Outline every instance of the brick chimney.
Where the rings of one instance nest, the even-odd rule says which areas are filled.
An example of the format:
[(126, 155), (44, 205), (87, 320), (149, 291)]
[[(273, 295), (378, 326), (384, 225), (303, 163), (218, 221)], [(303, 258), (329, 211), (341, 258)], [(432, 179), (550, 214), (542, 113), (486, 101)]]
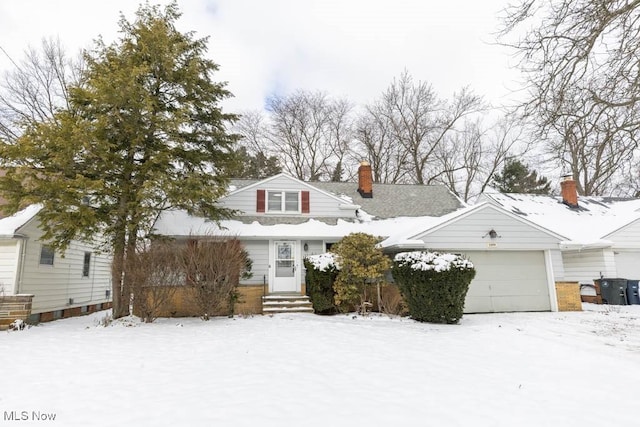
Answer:
[(373, 186), (372, 169), (370, 164), (366, 161), (361, 161), (358, 171), (358, 191), (363, 198), (373, 198)]
[(564, 176), (561, 182), (561, 188), (562, 202), (567, 205), (573, 208), (578, 208), (578, 199), (576, 183), (571, 176)]

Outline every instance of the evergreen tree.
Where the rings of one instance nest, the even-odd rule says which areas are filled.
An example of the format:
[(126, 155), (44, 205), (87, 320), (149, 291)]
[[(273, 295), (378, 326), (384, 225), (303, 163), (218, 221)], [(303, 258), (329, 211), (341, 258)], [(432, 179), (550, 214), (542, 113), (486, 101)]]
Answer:
[(343, 161), (339, 160), (336, 165), (331, 177), (331, 182), (342, 182), (343, 169), (342, 162)]
[(235, 160), (232, 165), (228, 168), (227, 173), (230, 177), (236, 178), (257, 179), (263, 179), (281, 173), (282, 169), (278, 158), (274, 156), (267, 157), (264, 153), (259, 152), (254, 155), (249, 154), (245, 147), (239, 147), (235, 153)]
[(236, 138), (226, 132), (226, 123), (235, 120), (235, 116), (222, 113), (219, 102), (230, 95), (223, 84), (211, 80), (218, 65), (205, 57), (208, 40), (195, 38), (192, 32), (181, 33), (174, 26), (181, 14), (175, 2), (165, 7), (144, 5), (139, 8), (134, 22), (129, 22), (122, 16), (119, 23), (121, 38), (109, 46), (99, 39), (92, 50), (85, 53), (86, 69), (81, 85), (69, 87), (70, 97), (68, 107), (59, 110), (51, 120), (29, 125), (14, 144), (0, 144), (0, 158), (8, 173), (0, 179), (0, 189), (13, 211), (28, 203), (42, 203), (41, 220), (45, 239), (63, 251), (72, 239), (93, 240), (96, 234), (103, 235), (113, 255), (113, 288), (114, 318), (128, 314), (129, 281), (125, 273), (127, 258), (134, 253), (139, 236), (147, 232), (161, 210), (176, 207), (214, 219), (225, 218), (231, 213), (215, 205), (215, 201), (225, 193), (228, 179), (223, 173), (233, 156), (232, 148)]
[(496, 173), (493, 177), (493, 184), (501, 193), (518, 193), (541, 194), (550, 194), (550, 184), (547, 180), (547, 178), (542, 176), (538, 177), (536, 170), (531, 171), (527, 165), (518, 160), (509, 160), (503, 168), (502, 173)]

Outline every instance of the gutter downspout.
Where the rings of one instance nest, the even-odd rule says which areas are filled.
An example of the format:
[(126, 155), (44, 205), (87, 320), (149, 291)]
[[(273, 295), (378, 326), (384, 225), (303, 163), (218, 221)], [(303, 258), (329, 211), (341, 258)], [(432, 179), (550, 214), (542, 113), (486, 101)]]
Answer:
[(24, 269), (26, 254), (26, 245), (28, 240), (27, 236), (20, 234), (14, 234), (14, 238), (20, 239), (20, 249), (18, 259), (18, 267), (16, 271), (17, 276), (15, 281), (16, 285), (15, 293), (16, 295), (20, 294), (23, 282)]

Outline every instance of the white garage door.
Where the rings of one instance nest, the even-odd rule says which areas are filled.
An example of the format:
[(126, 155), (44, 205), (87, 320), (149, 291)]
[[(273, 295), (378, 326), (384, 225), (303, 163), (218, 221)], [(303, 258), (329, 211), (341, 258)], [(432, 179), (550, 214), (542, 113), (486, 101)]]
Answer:
[(547, 311), (551, 310), (544, 256), (542, 251), (512, 251), (508, 252), (494, 251), (473, 251), (464, 254), (474, 263), (476, 270), (476, 278), (471, 282), (465, 303), (465, 313), (491, 312), (532, 311)]

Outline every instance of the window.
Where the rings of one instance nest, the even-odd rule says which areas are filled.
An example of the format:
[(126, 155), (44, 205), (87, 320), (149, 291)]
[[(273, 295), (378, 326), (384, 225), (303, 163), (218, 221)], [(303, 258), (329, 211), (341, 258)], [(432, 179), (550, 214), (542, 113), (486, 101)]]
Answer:
[(268, 212), (283, 212), (296, 213), (300, 211), (299, 204), (299, 192), (271, 191), (267, 191), (267, 208)]
[(89, 277), (90, 269), (91, 256), (91, 252), (85, 252), (84, 255), (82, 274), (83, 277)]
[(50, 246), (46, 245), (42, 245), (41, 248), (40, 258), (39, 263), (41, 265), (53, 265), (54, 263), (54, 253), (55, 255), (54, 249)]

